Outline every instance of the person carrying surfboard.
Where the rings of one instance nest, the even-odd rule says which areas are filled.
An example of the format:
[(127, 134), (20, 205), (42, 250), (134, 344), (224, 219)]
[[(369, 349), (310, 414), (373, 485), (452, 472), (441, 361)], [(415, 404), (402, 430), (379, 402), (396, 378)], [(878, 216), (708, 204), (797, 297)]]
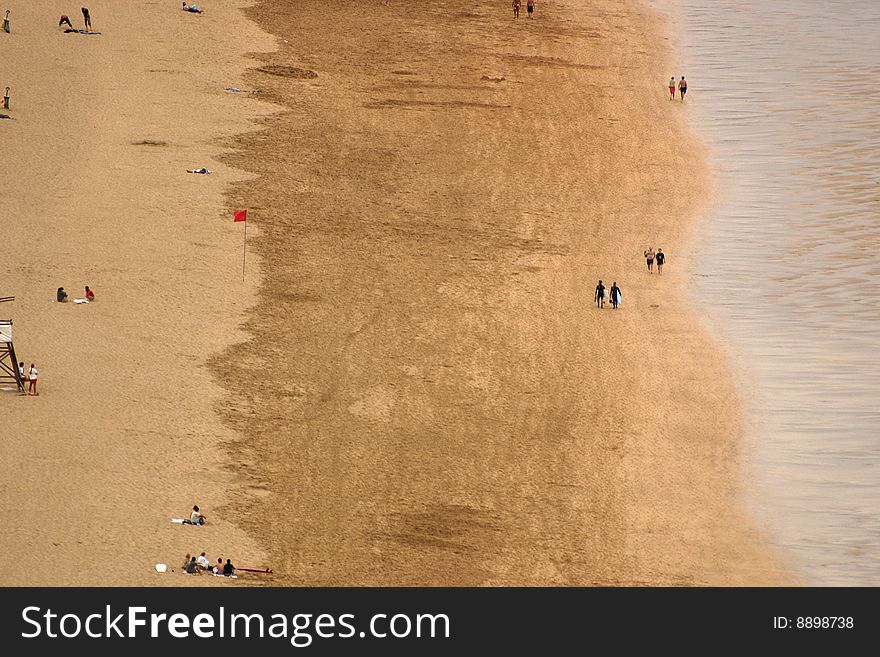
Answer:
[(597, 307), (600, 308), (604, 307), (605, 295), (605, 290), (607, 290), (600, 279), (596, 287), (594, 300), (597, 302)]
[(621, 300), (621, 290), (614, 281), (610, 290), (610, 299), (614, 310), (619, 307)]

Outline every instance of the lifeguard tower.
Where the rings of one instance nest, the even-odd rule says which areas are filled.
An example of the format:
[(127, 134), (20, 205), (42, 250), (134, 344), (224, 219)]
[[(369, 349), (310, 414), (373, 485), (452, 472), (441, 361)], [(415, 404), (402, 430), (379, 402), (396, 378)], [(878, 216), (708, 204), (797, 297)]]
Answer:
[[(24, 393), (25, 391), (24, 382), (20, 376), (18, 368), (18, 363), (14, 349), (13, 340), (13, 334), (12, 330), (13, 326), (12, 320), (0, 320), (0, 383), (7, 382), (14, 382), (19, 392)], [(13, 301), (15, 297), (0, 297), (0, 303)]]

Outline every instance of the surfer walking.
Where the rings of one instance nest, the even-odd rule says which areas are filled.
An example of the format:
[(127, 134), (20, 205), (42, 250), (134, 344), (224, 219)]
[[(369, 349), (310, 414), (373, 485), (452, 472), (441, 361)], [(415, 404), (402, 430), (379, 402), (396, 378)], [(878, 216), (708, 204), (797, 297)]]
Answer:
[(605, 292), (606, 288), (600, 279), (596, 287), (594, 300), (596, 301), (598, 308), (603, 308), (605, 300)]
[(617, 309), (619, 307), (621, 299), (621, 291), (617, 284), (615, 280), (610, 289), (610, 298), (612, 305), (613, 309)]

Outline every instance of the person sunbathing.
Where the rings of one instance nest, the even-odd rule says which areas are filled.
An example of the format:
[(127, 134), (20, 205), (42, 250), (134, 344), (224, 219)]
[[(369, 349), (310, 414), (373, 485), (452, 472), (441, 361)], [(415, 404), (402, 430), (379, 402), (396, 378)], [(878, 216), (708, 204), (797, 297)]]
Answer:
[(213, 173), (208, 169), (204, 167), (203, 167), (199, 169), (187, 170), (187, 173), (202, 174), (208, 174)]
[(204, 12), (199, 9), (196, 4), (190, 5), (188, 6), (186, 2), (182, 2), (182, 10), (192, 13), (198, 13), (200, 14)]

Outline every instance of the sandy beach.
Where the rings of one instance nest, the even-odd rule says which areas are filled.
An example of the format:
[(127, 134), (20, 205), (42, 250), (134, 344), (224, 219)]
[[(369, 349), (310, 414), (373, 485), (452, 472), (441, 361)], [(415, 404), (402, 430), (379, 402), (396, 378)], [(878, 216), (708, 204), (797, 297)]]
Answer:
[[(233, 203), (259, 207), (257, 249), (267, 273), (245, 328), (254, 338), (217, 361), (214, 371), (227, 388), (225, 420), (239, 435), (232, 452), (267, 494), (252, 501), (235, 519), (267, 547), (283, 584), (531, 584), (676, 585), (780, 583), (791, 579), (742, 513), (738, 495), (739, 410), (724, 356), (701, 330), (685, 300), (689, 264), (678, 255), (709, 192), (705, 152), (685, 127), (685, 109), (665, 98), (668, 25), (639, 4), (610, 1), (547, 3), (530, 22), (491, 2), (384, 2), (365, 12), (348, 2), (261, 3), (247, 13), (284, 42), (248, 79), (289, 112), (267, 119), (265, 132), (240, 139), (241, 150), (223, 160), (260, 175), (253, 183), (233, 185)], [(597, 310), (591, 300), (598, 279), (621, 284), (624, 302), (621, 310)], [(672, 254), (663, 278), (647, 273), (641, 254), (650, 245)]]
[[(243, 309), (251, 302), (259, 274), (255, 267), (241, 283), (241, 224), (233, 224), (221, 190), (246, 176), (216, 161), (233, 135), (270, 110), (252, 98), (224, 93), (224, 86), (240, 86), (246, 51), (271, 49), (274, 43), (238, 12), (245, 2), (225, 2), (200, 16), (188, 16), (172, 3), (90, 3), (92, 26), (100, 35), (65, 34), (57, 28), (58, 16), (72, 8), (56, 0), (39, 3), (9, 1), (12, 32), (2, 35), (2, 84), (11, 86), (11, 120), (1, 121), (3, 153), (0, 172), (7, 241), (1, 294), (17, 297), (0, 308), (0, 316), (14, 319), (16, 355), (39, 368), (38, 398), (2, 392), (3, 445), (0, 549), (8, 561), (0, 576), (5, 585), (179, 585), (183, 577), (158, 577), (153, 564), (164, 561), (174, 568), (192, 550), (258, 564), (264, 550), (221, 511), (243, 482), (229, 466), (222, 446), (234, 437), (213, 412), (222, 392), (204, 365), (211, 354), (246, 338), (239, 328)], [(212, 522), (202, 529), (172, 525), (169, 518), (184, 515), (198, 503)], [(95, 289), (97, 302), (87, 305), (53, 303), (57, 286), (64, 286), (71, 298), (82, 297), (85, 284)], [(216, 172), (201, 177), (185, 170), (204, 166)], [(82, 15), (69, 15), (75, 27), (82, 28)], [(227, 38), (232, 25), (240, 38)]]
[[(690, 263), (681, 255), (710, 193), (706, 151), (686, 127), (687, 108), (665, 98), (673, 44), (665, 21), (641, 4), (614, 0), (538, 3), (536, 20), (514, 19), (506, 3), (387, 1), (369, 7), (342, 1), (258, 2), (211, 3), (199, 17), (162, 3), (91, 6), (94, 36), (56, 32), (62, 3), (49, 0), (38, 9), (12, 1), (13, 35), (2, 35), (2, 83), (12, 86), (12, 120), (3, 122), (2, 197), (12, 240), (1, 293), (17, 296), (0, 314), (14, 319), (18, 356), (41, 367), (40, 397), (0, 396), (4, 425), (0, 548), (15, 567), (0, 574), (1, 584), (175, 585), (218, 581), (154, 573), (154, 562), (176, 563), (193, 550), (275, 569), (274, 577), (238, 580), (276, 585), (745, 585), (792, 583), (794, 579), (745, 514), (741, 503), (739, 403), (727, 362), (686, 302)], [(622, 287), (621, 309), (596, 309), (592, 291), (599, 279)], [(241, 225), (231, 223), (232, 209), (249, 208), (249, 271), (241, 282)], [(61, 284), (75, 297), (89, 284), (99, 299), (88, 306), (51, 303)], [(641, 253), (660, 246), (670, 258), (662, 277), (648, 274)], [(198, 503), (212, 521), (202, 529), (170, 524)], [(227, 86), (261, 90), (257, 95), (224, 93)], [(184, 173), (202, 165), (215, 171), (209, 177)]]

